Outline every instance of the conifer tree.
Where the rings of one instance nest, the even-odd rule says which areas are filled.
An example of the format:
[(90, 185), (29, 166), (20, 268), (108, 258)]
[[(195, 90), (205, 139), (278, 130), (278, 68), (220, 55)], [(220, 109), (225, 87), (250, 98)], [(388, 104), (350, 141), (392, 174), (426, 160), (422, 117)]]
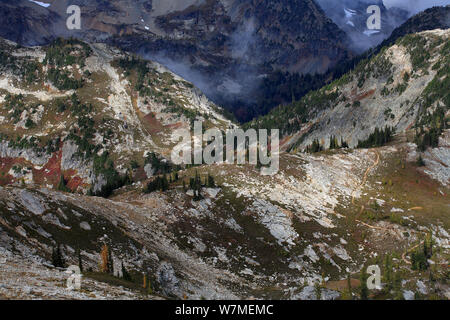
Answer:
[(420, 154), (416, 162), (417, 164), (417, 166), (422, 167), (426, 165), (421, 154)]
[(108, 267), (107, 273), (112, 274), (110, 275), (114, 275), (114, 262), (112, 256), (112, 249), (111, 251), (108, 247), (108, 260), (107, 269)]
[(331, 135), (330, 138), (330, 149), (337, 149), (339, 148), (339, 144), (337, 138), (333, 135)]
[(350, 273), (348, 273), (347, 276), (347, 282), (348, 292), (350, 299), (352, 296), (352, 292), (351, 277)]
[(403, 298), (403, 294), (401, 288), (402, 277), (400, 272), (396, 272), (393, 277), (393, 281), (394, 299), (397, 300), (402, 300)]
[(56, 247), (53, 248), (52, 253), (52, 264), (56, 267), (60, 268), (64, 268), (65, 266), (65, 261), (63, 257), (62, 251), (59, 244), (56, 244)]
[(65, 192), (69, 191), (68, 190), (66, 182), (64, 178), (64, 175), (61, 174), (59, 183), (57, 187), (57, 190)]
[(393, 286), (393, 277), (392, 260), (389, 254), (388, 253), (385, 257), (384, 264), (384, 279), (383, 279), (386, 285), (386, 291), (389, 292), (392, 290)]
[(113, 273), (112, 260), (112, 258), (111, 253), (109, 248), (105, 243), (102, 248), (101, 255), (101, 267), (100, 265), (101, 271), (100, 269), (101, 272), (110, 274)]
[(57, 252), (56, 247), (53, 247), (52, 250), (52, 262), (53, 266), (58, 267), (59, 265), (58, 260), (58, 256)]
[(342, 136), (341, 139), (341, 148), (342, 148), (344, 149), (349, 148), (349, 146), (347, 142), (343, 140)]
[(364, 267), (361, 271), (360, 278), (360, 296), (361, 300), (368, 300), (368, 291), (367, 282), (368, 276), (366, 272)]
[(144, 272), (143, 274), (143, 288), (146, 289), (147, 287), (147, 276)]
[(78, 266), (81, 272), (83, 272), (83, 267), (82, 260), (81, 251), (79, 247), (76, 249), (76, 253), (78, 261)]
[(323, 151), (323, 147), (320, 143), (318, 139), (314, 139), (312, 144), (306, 148), (306, 152), (311, 153), (316, 153), (322, 151)]
[(130, 281), (131, 283), (132, 279), (130, 274), (125, 267), (123, 262), (122, 260), (121, 266), (122, 274), (122, 278), (126, 281)]
[(321, 290), (321, 286), (319, 282), (318, 281), (315, 285), (315, 290), (316, 300), (321, 300), (322, 295)]
[(423, 249), (424, 254), (427, 259), (431, 258), (433, 254), (433, 247), (432, 232), (428, 233), (424, 240)]
[(207, 185), (209, 188), (213, 188), (217, 185), (215, 185), (214, 177), (209, 174), (208, 173), (207, 181)]

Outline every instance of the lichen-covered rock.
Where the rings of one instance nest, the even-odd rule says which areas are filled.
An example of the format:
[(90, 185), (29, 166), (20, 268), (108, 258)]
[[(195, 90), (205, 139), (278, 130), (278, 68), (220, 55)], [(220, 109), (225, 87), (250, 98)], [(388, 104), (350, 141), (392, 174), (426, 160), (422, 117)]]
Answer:
[(157, 280), (163, 291), (166, 295), (170, 295), (179, 296), (180, 295), (178, 284), (179, 282), (175, 274), (173, 267), (170, 263), (166, 262), (162, 262), (159, 267), (157, 271)]
[(41, 198), (37, 196), (37, 195), (26, 190), (23, 190), (18, 193), (19, 198), (18, 198), (22, 205), (33, 213), (37, 215), (42, 215), (47, 209), (47, 207)]

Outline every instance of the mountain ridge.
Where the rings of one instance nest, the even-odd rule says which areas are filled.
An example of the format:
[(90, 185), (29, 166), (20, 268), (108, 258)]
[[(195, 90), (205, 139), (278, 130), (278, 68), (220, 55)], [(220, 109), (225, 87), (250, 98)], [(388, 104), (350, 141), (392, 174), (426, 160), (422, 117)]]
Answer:
[[(244, 112), (255, 91), (261, 92), (259, 86), (264, 76), (278, 70), (302, 73), (322, 73), (352, 54), (346, 48), (347, 37), (324, 13), (312, 0), (297, 0), (286, 3), (263, 0), (237, 0), (191, 1), (180, 4), (173, 2), (155, 2), (150, 5), (146, 1), (130, 0), (115, 1), (107, 3), (99, 1), (77, 1), (82, 9), (82, 30), (68, 31), (65, 26), (66, 11), (70, 1), (49, 1), (50, 6), (45, 8), (28, 1), (23, 0), (4, 5), (0, 21), (8, 21), (0, 30), (0, 35), (22, 44), (42, 44), (58, 36), (67, 37), (73, 36), (91, 42), (105, 42), (162, 63), (184, 78), (194, 83), (210, 98), (220, 105), (225, 105), (238, 115)], [(245, 121), (251, 115), (241, 115)]]
[[(227, 128), (234, 124), (222, 115), (222, 110), (211, 102), (195, 87), (156, 63), (143, 60), (102, 44), (89, 45), (77, 40), (64, 40), (60, 39), (45, 47), (23, 48), (2, 40), (0, 86), (2, 110), (1, 115), (1, 155), (5, 158), (19, 158), (19, 162), (31, 162), (33, 169), (24, 174), (19, 168), (26, 164), (14, 164), (14, 160), (3, 169), (7, 171), (1, 179), (3, 183), (23, 180), (30, 184), (36, 179), (57, 187), (61, 175), (72, 190), (87, 191), (91, 185), (95, 194), (108, 185), (118, 183), (125, 176), (132, 160), (142, 163), (140, 175), (152, 174), (156, 170), (149, 165), (145, 173), (143, 167), (147, 154), (154, 153), (168, 157), (174, 144), (170, 137), (174, 128), (190, 128), (195, 120), (205, 121), (204, 127), (213, 126)], [(113, 168), (105, 170), (102, 166), (95, 169), (96, 161), (104, 162), (112, 156), (120, 173)], [(20, 160), (21, 146), (27, 149), (25, 160)]]

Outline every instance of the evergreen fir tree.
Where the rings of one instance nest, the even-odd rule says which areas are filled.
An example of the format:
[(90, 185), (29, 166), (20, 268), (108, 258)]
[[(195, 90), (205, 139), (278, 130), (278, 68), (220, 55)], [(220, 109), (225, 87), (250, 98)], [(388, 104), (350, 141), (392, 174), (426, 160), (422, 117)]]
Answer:
[(388, 253), (385, 257), (384, 264), (384, 279), (383, 279), (386, 285), (386, 291), (389, 292), (392, 290), (393, 286), (393, 277), (392, 260), (389, 254)]
[(65, 261), (63, 257), (62, 251), (59, 244), (56, 244), (56, 247), (53, 248), (52, 253), (52, 264), (56, 267), (60, 268), (64, 268), (65, 266)]
[(422, 167), (426, 165), (423, 159), (421, 154), (420, 154), (416, 162), (417, 164), (417, 166)]
[(339, 149), (339, 144), (337, 138), (333, 135), (331, 135), (330, 138), (330, 147), (331, 151), (333, 149)]
[(212, 177), (209, 173), (208, 175), (207, 182), (207, 186), (210, 188), (215, 188), (216, 185), (214, 180), (213, 175)]
[(306, 147), (306, 152), (311, 153), (316, 153), (322, 151), (323, 151), (323, 147), (320, 143), (318, 139), (315, 139), (311, 145)]
[(65, 192), (68, 192), (68, 190), (66, 182), (64, 178), (64, 175), (61, 174), (60, 176), (60, 180), (58, 186), (57, 185), (57, 190)]
[(397, 300), (402, 300), (403, 298), (402, 288), (401, 287), (402, 277), (400, 272), (396, 272), (393, 277), (393, 281), (394, 299)]
[(147, 284), (147, 294), (151, 295), (153, 294), (153, 290), (150, 278), (151, 277), (147, 276), (148, 281)]
[(82, 260), (81, 251), (79, 247), (76, 249), (76, 253), (78, 261), (78, 266), (81, 272), (83, 272), (83, 267)]
[(349, 146), (347, 142), (343, 140), (342, 136), (341, 138), (341, 148), (345, 149), (349, 148)]
[(369, 292), (368, 290), (367, 283), (368, 276), (366, 272), (364, 267), (361, 271), (360, 278), (360, 296), (361, 300), (368, 300), (368, 296)]
[(122, 278), (126, 281), (130, 281), (131, 283), (132, 279), (131, 276), (125, 267), (123, 262), (122, 260), (121, 266), (122, 274)]
[(432, 257), (433, 253), (433, 248), (432, 233), (430, 232), (426, 237), (424, 240), (423, 248), (424, 256), (428, 259), (430, 259)]

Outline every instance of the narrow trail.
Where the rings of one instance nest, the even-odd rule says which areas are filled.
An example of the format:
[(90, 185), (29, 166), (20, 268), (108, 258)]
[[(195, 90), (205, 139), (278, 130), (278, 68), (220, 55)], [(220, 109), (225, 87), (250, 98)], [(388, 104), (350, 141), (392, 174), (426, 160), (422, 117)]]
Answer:
[(360, 185), (353, 191), (352, 196), (352, 204), (355, 205), (355, 195), (357, 190), (361, 188), (366, 184), (368, 177), (369, 173), (379, 165), (380, 159), (380, 155), (378, 151), (374, 149), (372, 149), (373, 153), (374, 151), (377, 157), (373, 165), (366, 169), (363, 179)]
[[(379, 165), (380, 159), (380, 155), (378, 151), (374, 149), (371, 150), (375, 153), (377, 157), (373, 165), (368, 168), (365, 173), (362, 181), (358, 188), (355, 189), (352, 194), (352, 204), (356, 206), (355, 199), (355, 195), (357, 190), (362, 188), (366, 184), (368, 177), (369, 173), (373, 170)], [(355, 221), (369, 228), (377, 230), (390, 231), (391, 229), (373, 226), (370, 225), (358, 219), (365, 210), (365, 205), (363, 204), (361, 208)], [(407, 254), (416, 249), (424, 243), (424, 239), (421, 242), (417, 244), (405, 251), (402, 255), (402, 259), (406, 264), (411, 265), (411, 261), (406, 258)], [(420, 207), (414, 207), (409, 210), (420, 209), (424, 209)]]
[[(374, 149), (370, 150), (373, 151), (376, 155), (376, 159), (372, 165), (366, 169), (363, 179), (360, 185), (353, 191), (352, 196), (352, 204), (356, 206), (355, 200), (355, 196), (356, 192), (358, 189), (362, 189), (363, 187), (366, 183), (369, 175), (372, 170), (373, 170), (379, 165), (380, 161), (380, 155), (378, 151)], [(380, 227), (372, 226), (358, 219), (361, 216), (365, 209), (364, 203), (361, 207), (359, 212), (355, 221), (369, 228), (379, 230), (389, 231), (391, 229), (388, 229)]]

